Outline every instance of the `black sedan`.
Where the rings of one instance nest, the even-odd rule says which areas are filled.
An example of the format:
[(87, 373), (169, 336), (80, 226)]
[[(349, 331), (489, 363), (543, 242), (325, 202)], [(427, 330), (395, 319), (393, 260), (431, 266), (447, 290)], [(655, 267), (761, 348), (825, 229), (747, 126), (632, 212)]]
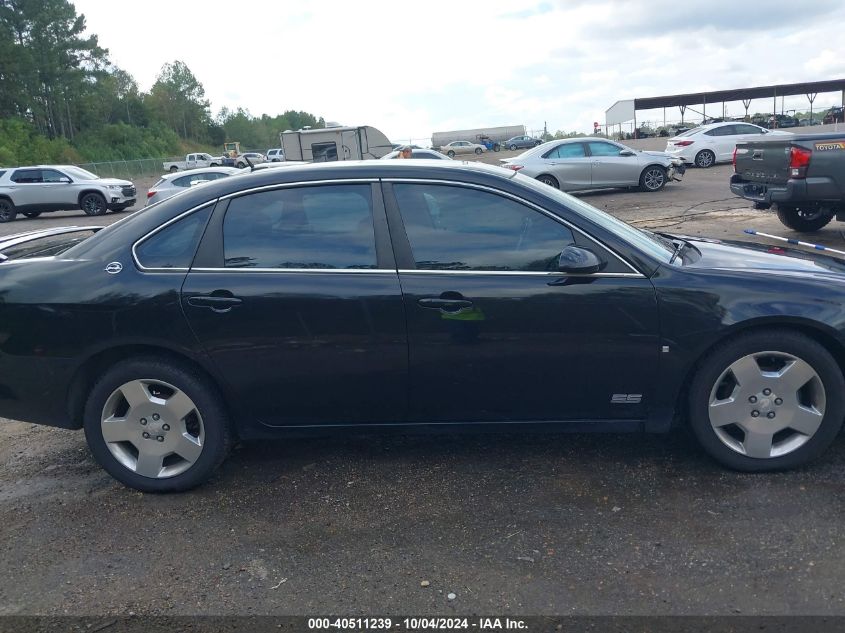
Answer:
[(223, 461), (234, 439), (268, 438), (293, 433), (327, 433), (338, 428), (505, 428), (660, 432), (676, 424), (690, 425), (706, 452), (728, 467), (752, 472), (796, 467), (821, 454), (839, 432), (845, 412), (845, 262), (820, 255), (641, 231), (557, 190), (503, 168), (447, 161), (372, 161), (263, 170), (188, 190), (86, 237), (70, 232), (67, 250), (51, 234), (49, 247), (15, 248), (0, 265), (0, 416), (84, 431), (94, 456), (105, 469), (124, 484), (145, 491), (184, 490), (205, 481)]

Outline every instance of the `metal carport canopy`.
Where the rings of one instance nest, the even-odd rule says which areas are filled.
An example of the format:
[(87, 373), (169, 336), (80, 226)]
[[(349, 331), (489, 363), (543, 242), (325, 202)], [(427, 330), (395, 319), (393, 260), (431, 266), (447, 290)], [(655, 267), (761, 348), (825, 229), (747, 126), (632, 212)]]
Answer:
[(634, 110), (644, 110), (693, 105), (766, 98), (807, 94), (845, 91), (845, 79), (823, 81), (773, 85), (729, 90), (711, 91), (664, 96), (634, 99)]

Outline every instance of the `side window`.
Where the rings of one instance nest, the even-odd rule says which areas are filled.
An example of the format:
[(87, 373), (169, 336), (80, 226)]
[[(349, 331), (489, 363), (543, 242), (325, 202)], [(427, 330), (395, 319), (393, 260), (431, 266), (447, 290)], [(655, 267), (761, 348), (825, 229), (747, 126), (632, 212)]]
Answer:
[(15, 171), (11, 178), (11, 180), (17, 183), (38, 183), (42, 182), (41, 177), (41, 169), (21, 169)]
[(67, 181), (67, 176), (55, 170), (49, 169), (42, 169), (41, 174), (42, 182), (49, 183), (47, 182), (54, 183), (62, 182), (63, 179)]
[(545, 154), (543, 158), (581, 158), (585, 157), (584, 145), (581, 143), (570, 143), (566, 144), (562, 144)]
[(233, 199), (230, 203), (223, 222), (224, 266), (229, 267), (247, 267), (281, 269), (299, 268), (330, 269), (377, 268), (370, 185), (332, 185), (289, 188), (250, 194)]
[(183, 176), (172, 180), (172, 184), (177, 187), (189, 187), (191, 183), (191, 176)]
[(532, 271), (557, 271), (559, 254), (564, 247), (575, 243), (572, 232), (565, 226), (533, 209), (507, 198), (483, 191), (447, 185), (395, 184), (394, 189), (417, 268), (425, 270)]
[(210, 216), (212, 207), (210, 206), (193, 213), (169, 225), (142, 242), (135, 247), (135, 254), (140, 264), (146, 268), (189, 268), (203, 232)]
[(588, 144), (592, 156), (619, 156), (620, 148), (607, 142), (589, 142)]
[(318, 143), (312, 144), (312, 154), (314, 162), (321, 162), (338, 161), (337, 147), (335, 142), (328, 142), (326, 143)]
[(750, 125), (735, 125), (736, 134), (761, 134), (765, 131), (763, 129)]

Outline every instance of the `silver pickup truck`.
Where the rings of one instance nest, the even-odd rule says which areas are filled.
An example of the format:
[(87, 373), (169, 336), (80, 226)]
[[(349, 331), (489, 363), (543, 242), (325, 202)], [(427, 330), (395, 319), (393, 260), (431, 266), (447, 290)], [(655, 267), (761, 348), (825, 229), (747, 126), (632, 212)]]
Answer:
[(131, 207), (136, 201), (136, 188), (131, 181), (100, 177), (79, 167), (66, 165), (34, 166), (4, 169), (0, 168), (0, 222), (13, 221), (19, 212), (27, 218), (35, 218), (44, 212), (79, 209), (92, 216), (104, 215), (109, 210), (119, 212)]

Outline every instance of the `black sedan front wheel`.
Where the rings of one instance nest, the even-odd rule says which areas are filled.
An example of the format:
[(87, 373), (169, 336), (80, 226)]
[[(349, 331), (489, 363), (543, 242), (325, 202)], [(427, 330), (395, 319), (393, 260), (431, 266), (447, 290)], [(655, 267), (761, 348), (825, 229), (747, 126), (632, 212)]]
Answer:
[(845, 409), (845, 380), (835, 359), (821, 344), (803, 334), (786, 330), (768, 330), (740, 334), (717, 348), (704, 359), (690, 386), (690, 425), (701, 445), (716, 460), (729, 467), (743, 471), (767, 471), (788, 469), (804, 464), (818, 456), (832, 443), (842, 426)]
[(205, 482), (224, 460), (232, 444), (232, 436), (225, 408), (215, 389), (206, 378), (190, 367), (154, 357), (145, 357), (123, 361), (113, 366), (94, 386), (87, 401), (84, 416), (84, 429), (89, 446), (97, 462), (117, 480), (130, 487), (147, 492), (166, 492), (187, 490)]

